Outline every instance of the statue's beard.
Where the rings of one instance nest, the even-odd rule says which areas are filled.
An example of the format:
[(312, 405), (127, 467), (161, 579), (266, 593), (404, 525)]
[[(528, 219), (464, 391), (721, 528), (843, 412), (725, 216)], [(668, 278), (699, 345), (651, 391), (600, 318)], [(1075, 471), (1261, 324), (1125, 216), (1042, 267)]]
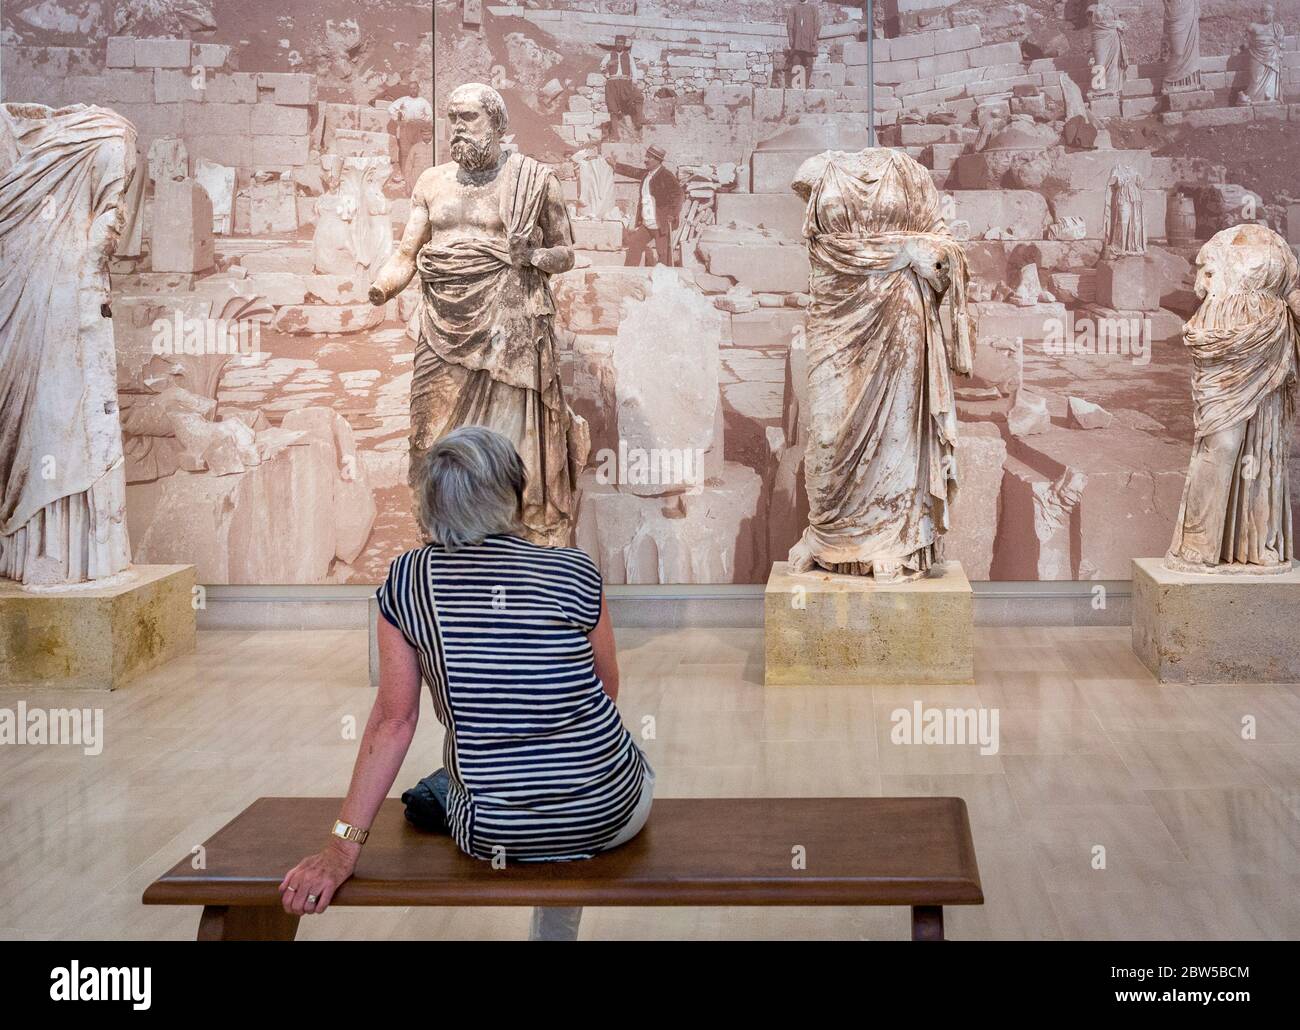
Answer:
[(451, 150), (453, 158), (464, 170), (472, 172), (481, 171), (494, 165), (499, 157), (499, 149), (496, 139), (491, 135), (476, 137), (464, 135), (452, 139)]

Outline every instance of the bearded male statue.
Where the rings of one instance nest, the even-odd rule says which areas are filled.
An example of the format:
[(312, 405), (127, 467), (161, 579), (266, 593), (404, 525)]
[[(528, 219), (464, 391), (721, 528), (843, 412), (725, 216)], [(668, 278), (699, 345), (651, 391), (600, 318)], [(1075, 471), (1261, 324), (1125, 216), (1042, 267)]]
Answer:
[(447, 117), (453, 160), (427, 169), (415, 183), (409, 218), (400, 244), (368, 290), (371, 302), (379, 306), (403, 290), (418, 271), (421, 285), (420, 330), (415, 352), (411, 396), (410, 483), (417, 487), (424, 453), (441, 437), (462, 425), (483, 425), (510, 437), (522, 457), (528, 479), (520, 515), (524, 537), (545, 546), (569, 546), (576, 512), (577, 477), (586, 459), (590, 438), (586, 423), (569, 409), (562, 394), (555, 338), (555, 309), (548, 276), (573, 268), (572, 231), (558, 178), (549, 167), (520, 153), (503, 153), (501, 142), (509, 121), (502, 97), (489, 86), (473, 82), (456, 88), (448, 98)]

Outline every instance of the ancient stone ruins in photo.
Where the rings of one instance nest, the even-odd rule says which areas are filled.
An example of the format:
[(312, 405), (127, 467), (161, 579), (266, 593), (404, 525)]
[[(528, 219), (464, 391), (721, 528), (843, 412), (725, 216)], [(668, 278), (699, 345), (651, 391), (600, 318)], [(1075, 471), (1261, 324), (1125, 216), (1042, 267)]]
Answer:
[[(608, 583), (761, 583), (803, 538), (810, 516), (805, 459), (830, 424), (809, 407), (810, 365), (828, 352), (813, 335), (806, 199), (793, 185), (801, 166), (822, 154), (891, 147), (932, 182), (938, 215), (969, 268), (961, 318), (970, 320), (971, 375), (952, 377), (954, 438), (933, 451), (956, 494), (917, 515), (947, 522), (934, 560), (958, 560), (971, 580), (1127, 579), (1131, 560), (1169, 552), (1196, 437), (1193, 351), (1182, 332), (1198, 308), (1196, 255), (1220, 231), (1256, 225), (1288, 253), (1300, 240), (1300, 14), (1251, 0), (1023, 0), (881, 0), (868, 26), (863, 3), (807, 0), (549, 0), (518, 5), (436, 0), (431, 7), (225, 1), (5, 4), (0, 174), (33, 175), (21, 127), (77, 104), (134, 130), (134, 174), (121, 189), (121, 226), (106, 265), (120, 413), (126, 525), (113, 536), (137, 563), (195, 563), (199, 583), (378, 583), (393, 557), (419, 542), (407, 485), (422, 276), (372, 304), (371, 287), (400, 247), (420, 176), (453, 160), (448, 98), (463, 83), (489, 85), (509, 114), (500, 149), (541, 164), (557, 183), (572, 239), (571, 264), (546, 269), (538, 368), (567, 436), (552, 436), (538, 467), (573, 463), (549, 528), (593, 555)], [(51, 312), (59, 331), (107, 355), (83, 299)], [(107, 480), (92, 502), (121, 518)], [(85, 495), (91, 479), (41, 501)], [(53, 439), (82, 432), (70, 419)]]

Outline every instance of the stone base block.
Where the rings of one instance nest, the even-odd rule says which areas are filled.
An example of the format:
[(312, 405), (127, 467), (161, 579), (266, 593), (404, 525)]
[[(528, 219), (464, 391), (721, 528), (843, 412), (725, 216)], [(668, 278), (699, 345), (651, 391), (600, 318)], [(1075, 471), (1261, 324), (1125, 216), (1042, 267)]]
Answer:
[(1300, 617), (1300, 568), (1281, 574), (1193, 574), (1166, 569), (1163, 557), (1133, 560), (1132, 645), (1135, 653), (1161, 683), (1274, 683), (1300, 680), (1300, 648), (1296, 641), (1295, 626)]
[(615, 219), (602, 220), (581, 218), (572, 218), (571, 223), (574, 236), (574, 246), (578, 249), (594, 251), (617, 251), (623, 248), (623, 223)]
[(1154, 260), (1144, 256), (1123, 256), (1101, 260), (1097, 267), (1096, 288), (1096, 301), (1104, 306), (1122, 310), (1153, 311), (1159, 310), (1164, 279), (1160, 268)]
[(717, 224), (724, 226), (734, 223), (741, 225), (762, 226), (787, 239), (801, 242), (805, 209), (805, 205), (802, 199), (787, 188), (786, 192), (771, 194), (739, 193), (718, 193), (716, 198)]
[(765, 592), (765, 682), (769, 685), (803, 684), (964, 683), (973, 682), (973, 592), (959, 561), (938, 564), (930, 577), (897, 585), (879, 585), (866, 578), (820, 572), (792, 575), (786, 562), (774, 562)]
[(112, 690), (168, 660), (194, 650), (197, 619), (192, 599), (196, 573), (193, 565), (134, 565), (102, 586), (90, 585), (54, 590), (27, 590), (15, 582), (0, 579), (0, 681), (7, 687), (50, 686)]

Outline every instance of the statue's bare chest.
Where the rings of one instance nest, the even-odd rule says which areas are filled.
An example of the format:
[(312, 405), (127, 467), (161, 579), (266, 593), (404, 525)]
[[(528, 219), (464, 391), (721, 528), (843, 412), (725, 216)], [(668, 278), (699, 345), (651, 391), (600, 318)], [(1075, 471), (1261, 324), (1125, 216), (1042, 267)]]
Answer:
[(494, 235), (504, 234), (505, 229), (500, 213), (499, 176), (483, 183), (461, 181), (449, 176), (437, 184), (428, 202), (431, 231), (435, 234), (454, 232), (477, 231)]

